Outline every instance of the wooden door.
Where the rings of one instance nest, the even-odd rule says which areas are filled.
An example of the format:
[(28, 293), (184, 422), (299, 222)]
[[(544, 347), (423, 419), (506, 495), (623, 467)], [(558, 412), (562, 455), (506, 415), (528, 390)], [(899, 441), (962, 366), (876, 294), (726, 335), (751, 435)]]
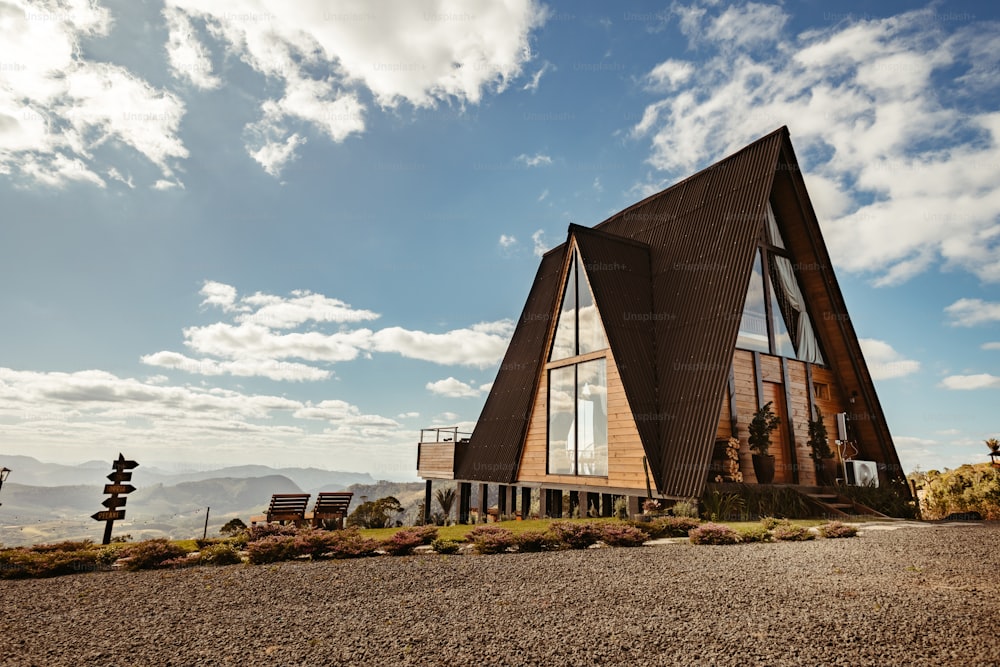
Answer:
[(780, 418), (781, 424), (771, 435), (771, 443), (769, 453), (775, 456), (775, 469), (774, 484), (790, 484), (794, 483), (793, 474), (793, 466), (794, 462), (790, 454), (788, 431), (788, 418), (783, 389), (783, 384), (765, 381), (763, 385), (763, 394), (761, 403), (773, 402), (772, 409), (775, 415)]

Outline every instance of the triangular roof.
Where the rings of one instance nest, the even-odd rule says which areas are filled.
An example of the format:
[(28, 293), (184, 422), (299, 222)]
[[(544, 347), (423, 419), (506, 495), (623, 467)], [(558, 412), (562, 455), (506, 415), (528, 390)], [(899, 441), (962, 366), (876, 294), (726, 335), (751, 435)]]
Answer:
[[(801, 276), (815, 322), (820, 313), (847, 312), (784, 126), (708, 168), (620, 212), (592, 229), (570, 225), (567, 242), (545, 255), (507, 353), (470, 442), (456, 470), (456, 478), (513, 484), (539, 379), (547, 354), (546, 344), (564, 274), (567, 247), (575, 240), (584, 264), (658, 491), (672, 497), (700, 497), (711, 457), (721, 398), (726, 384), (755, 253), (770, 198), (780, 218), (791, 219), (805, 227), (789, 248), (798, 263), (809, 262), (818, 269)], [(879, 442), (884, 463), (899, 465), (851, 322), (838, 316), (839, 336), (817, 331), (825, 348), (843, 364), (832, 364), (848, 391), (857, 391), (867, 409), (861, 435)]]

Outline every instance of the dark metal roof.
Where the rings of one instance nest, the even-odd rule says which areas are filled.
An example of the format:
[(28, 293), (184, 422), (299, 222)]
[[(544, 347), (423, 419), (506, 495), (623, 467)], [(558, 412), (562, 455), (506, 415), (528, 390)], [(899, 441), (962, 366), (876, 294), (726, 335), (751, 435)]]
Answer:
[(561, 277), (566, 247), (560, 246), (543, 257), (530, 292), (495, 381), (470, 440), (460, 453), (455, 472), (456, 479), (479, 480), (486, 482), (509, 483), (515, 480), (541, 370), (546, 356), (546, 342), (556, 306), (556, 298), (562, 283)]
[[(672, 497), (695, 497), (701, 495), (712, 453), (721, 400), (728, 376), (757, 243), (777, 171), (790, 175), (805, 202), (803, 215), (812, 255), (825, 267), (831, 266), (790, 145), (787, 128), (782, 127), (716, 164), (632, 206), (591, 229), (571, 225), (568, 238), (578, 245), (658, 491)], [(510, 483), (514, 482), (556, 308), (556, 298), (563, 281), (567, 243), (545, 254), (512, 341), (470, 443), (456, 471), (456, 478)], [(883, 460), (899, 464), (853, 330), (848, 321), (841, 328), (855, 365), (848, 384), (860, 385), (866, 405), (876, 414), (878, 441), (892, 453)], [(830, 284), (823, 310), (847, 312), (830, 268), (816, 274)]]

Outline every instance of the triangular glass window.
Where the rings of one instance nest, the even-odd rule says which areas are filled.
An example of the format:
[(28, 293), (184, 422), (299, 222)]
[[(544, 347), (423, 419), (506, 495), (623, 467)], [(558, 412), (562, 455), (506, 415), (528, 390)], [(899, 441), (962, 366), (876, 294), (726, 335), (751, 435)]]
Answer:
[(589, 286), (585, 266), (581, 260), (578, 252), (574, 251), (565, 285), (549, 361), (555, 361), (608, 348), (606, 335)]

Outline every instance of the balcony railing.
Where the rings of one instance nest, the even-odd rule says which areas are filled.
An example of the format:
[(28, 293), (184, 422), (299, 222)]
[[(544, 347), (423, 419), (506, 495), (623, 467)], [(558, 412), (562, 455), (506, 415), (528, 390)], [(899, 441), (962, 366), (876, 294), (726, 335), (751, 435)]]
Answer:
[(471, 433), (463, 432), (456, 427), (434, 427), (421, 430), (420, 442), (418, 444), (418, 453), (417, 470), (420, 477), (427, 479), (454, 479), (456, 463), (463, 447), (469, 440)]

